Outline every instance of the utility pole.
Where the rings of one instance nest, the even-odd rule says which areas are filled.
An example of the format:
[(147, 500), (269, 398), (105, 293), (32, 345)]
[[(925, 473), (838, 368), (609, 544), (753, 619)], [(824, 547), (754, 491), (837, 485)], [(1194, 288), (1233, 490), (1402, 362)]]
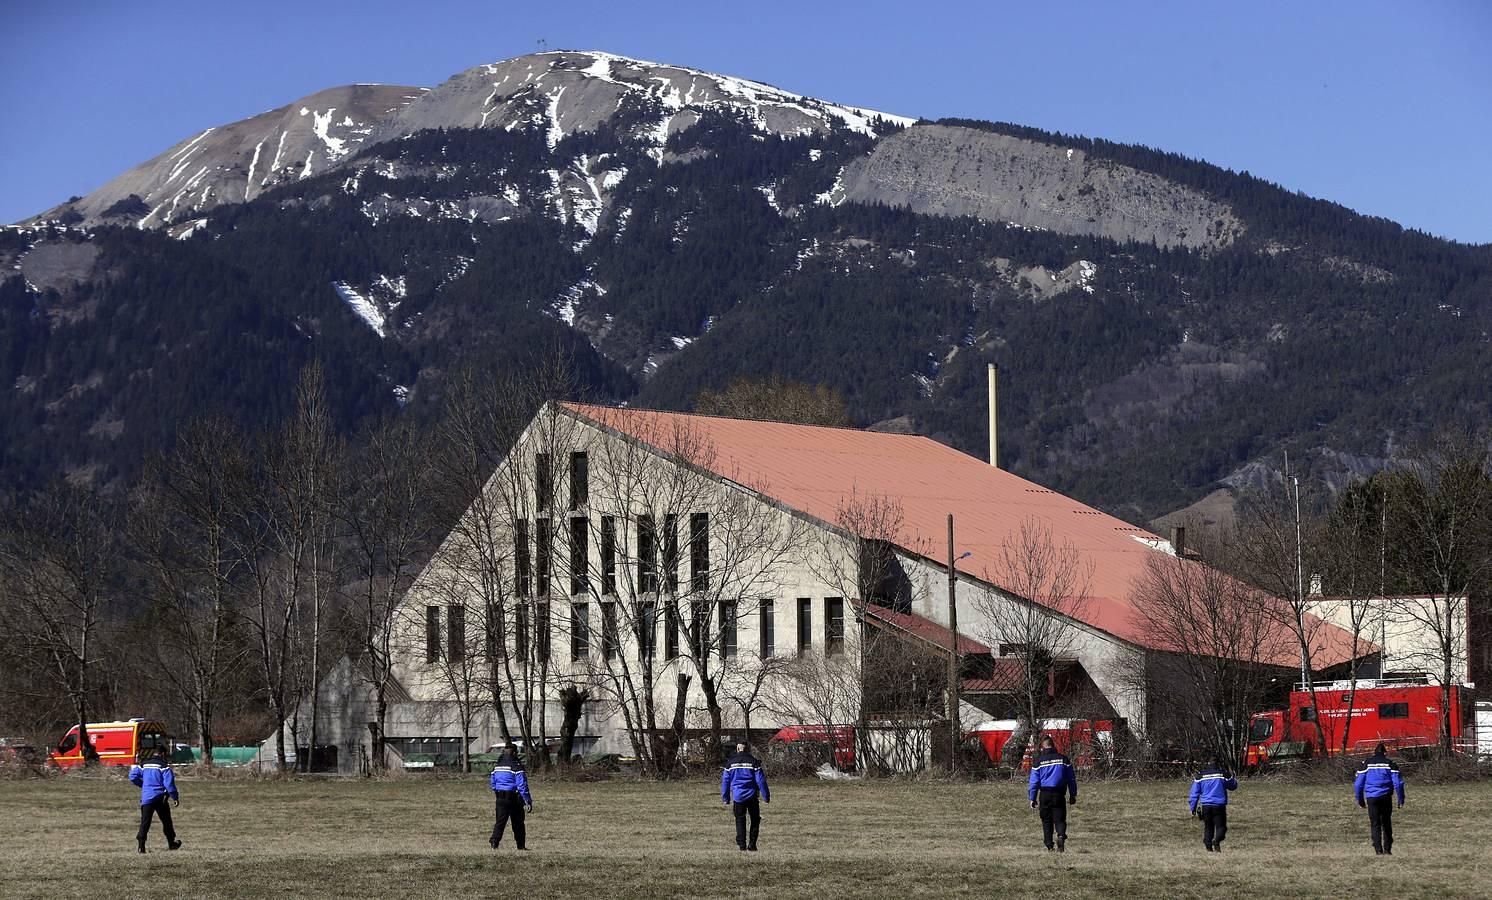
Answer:
[(949, 652), (947, 677), (948, 687), (948, 715), (950, 734), (948, 769), (952, 773), (957, 768), (957, 752), (960, 742), (958, 681), (959, 673), (958, 630), (956, 604), (956, 560), (954, 556), (954, 518), (951, 512), (948, 516), (948, 599)]

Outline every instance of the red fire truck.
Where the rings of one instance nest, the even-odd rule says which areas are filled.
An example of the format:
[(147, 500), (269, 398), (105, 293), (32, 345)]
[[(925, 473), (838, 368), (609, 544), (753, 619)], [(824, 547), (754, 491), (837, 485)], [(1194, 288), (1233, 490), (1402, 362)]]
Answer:
[[(1251, 770), (1273, 763), (1341, 753), (1345, 734), (1348, 755), (1369, 755), (1379, 741), (1398, 751), (1431, 748), (1440, 744), (1442, 732), (1442, 688), (1422, 677), (1380, 680), (1357, 680), (1355, 692), (1350, 681), (1317, 684), (1313, 706), (1311, 694), (1300, 684), (1291, 692), (1288, 709), (1257, 713), (1252, 718), (1243, 766)], [(1474, 733), (1472, 693), (1464, 686), (1450, 686), (1450, 735), (1453, 746), (1463, 750)], [(1326, 740), (1325, 748), (1317, 747), (1317, 719)]]
[[(1075, 767), (1088, 768), (1112, 753), (1114, 724), (1111, 720), (1092, 721), (1084, 719), (1046, 719), (1042, 727), (1042, 734), (1052, 736), (1055, 749), (1069, 756)], [(996, 720), (981, 724), (965, 736), (978, 739), (994, 765), (1001, 765), (1005, 746), (1014, 735), (1019, 725), (1018, 720)], [(1028, 743), (1022, 761), (1022, 769), (1028, 769), (1036, 751), (1034, 741)]]
[[(88, 740), (97, 754), (99, 763), (112, 766), (128, 766), (134, 764), (141, 754), (159, 747), (170, 748), (164, 725), (159, 722), (138, 718), (122, 722), (92, 723), (87, 725)], [(79, 729), (75, 724), (48, 755), (48, 763), (59, 768), (71, 768), (84, 765), (87, 757), (79, 740)]]

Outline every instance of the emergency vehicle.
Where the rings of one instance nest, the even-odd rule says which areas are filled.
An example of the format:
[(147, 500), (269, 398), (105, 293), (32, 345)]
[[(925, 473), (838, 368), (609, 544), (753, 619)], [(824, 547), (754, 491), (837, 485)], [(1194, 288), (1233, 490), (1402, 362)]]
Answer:
[(833, 763), (836, 768), (843, 771), (854, 771), (856, 764), (856, 744), (855, 727), (851, 725), (789, 725), (779, 730), (769, 741), (769, 751), (779, 747), (808, 749), (815, 752), (820, 752), (827, 758), (832, 749)]
[[(1347, 755), (1370, 755), (1378, 741), (1397, 751), (1434, 748), (1442, 742), (1442, 688), (1423, 677), (1370, 680), (1358, 679), (1355, 690), (1350, 680), (1315, 685), (1315, 705), (1310, 692), (1301, 684), (1290, 693), (1288, 709), (1257, 713), (1251, 717), (1244, 767), (1251, 770), (1276, 762), (1343, 753), (1343, 735), (1347, 737)], [(1476, 733), (1473, 718), (1474, 705), (1469, 685), (1450, 686), (1450, 738), (1456, 750), (1475, 752), (1468, 744)], [(1326, 740), (1326, 748), (1318, 747), (1317, 720)]]
[[(88, 740), (96, 752), (100, 764), (112, 766), (129, 766), (134, 764), (141, 755), (159, 748), (171, 749), (165, 727), (162, 723), (141, 718), (133, 718), (127, 721), (87, 724)], [(48, 754), (48, 764), (64, 769), (82, 766), (87, 761), (79, 739), (79, 728), (75, 724)]]
[[(1042, 724), (1041, 735), (1052, 737), (1055, 749), (1068, 756), (1075, 768), (1090, 768), (1100, 761), (1112, 758), (1114, 722), (1110, 720), (1062, 719), (1045, 719)], [(1019, 725), (1018, 720), (1008, 719), (982, 723), (964, 736), (978, 740), (988, 755), (992, 765), (1001, 766), (1005, 746), (1015, 734)], [(1022, 768), (1028, 770), (1036, 753), (1037, 741), (1028, 741), (1022, 760)]]

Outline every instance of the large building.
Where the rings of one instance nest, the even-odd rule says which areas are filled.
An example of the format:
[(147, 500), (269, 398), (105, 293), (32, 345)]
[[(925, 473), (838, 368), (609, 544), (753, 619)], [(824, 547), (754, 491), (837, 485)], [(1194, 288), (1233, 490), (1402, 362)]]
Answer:
[[(1160, 567), (1211, 572), (1201, 562), (1178, 557), (1169, 541), (976, 458), (920, 436), (573, 404), (552, 404), (541, 410), (406, 594), (396, 625), (395, 689), (383, 728), (393, 754), (489, 747), (503, 732), (535, 742), (573, 732), (576, 752), (599, 750), (646, 756), (673, 752), (672, 736), (702, 734), (715, 716), (731, 732), (760, 732), (792, 723), (894, 722), (940, 714), (950, 636), (950, 582), (955, 596), (963, 725), (1010, 715), (1019, 674), (1036, 654), (1047, 656), (1047, 707), (1055, 714), (1116, 717), (1138, 736), (1169, 698), (1152, 662), (1178, 649), (1140, 613), (1136, 591)], [(320, 726), (344, 769), (367, 755), (372, 712), (357, 664), (345, 661), (324, 683)], [(1351, 641), (1335, 626), (1319, 625), (1310, 666), (1322, 672), (1348, 661)], [(1284, 641), (1255, 652), (1254, 662), (1299, 674), (1299, 648)]]

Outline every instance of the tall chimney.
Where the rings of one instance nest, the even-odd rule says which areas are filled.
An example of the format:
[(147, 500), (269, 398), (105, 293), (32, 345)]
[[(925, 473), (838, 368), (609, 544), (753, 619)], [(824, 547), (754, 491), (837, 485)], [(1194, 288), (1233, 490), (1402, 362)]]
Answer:
[(1171, 528), (1171, 542), (1175, 555), (1179, 558), (1184, 558), (1186, 549), (1185, 542), (1186, 531), (1185, 526), (1178, 525)]
[(998, 467), (997, 416), (997, 384), (998, 368), (996, 364), (990, 363), (987, 368), (988, 376), (988, 406), (989, 428), (989, 462), (991, 466)]

